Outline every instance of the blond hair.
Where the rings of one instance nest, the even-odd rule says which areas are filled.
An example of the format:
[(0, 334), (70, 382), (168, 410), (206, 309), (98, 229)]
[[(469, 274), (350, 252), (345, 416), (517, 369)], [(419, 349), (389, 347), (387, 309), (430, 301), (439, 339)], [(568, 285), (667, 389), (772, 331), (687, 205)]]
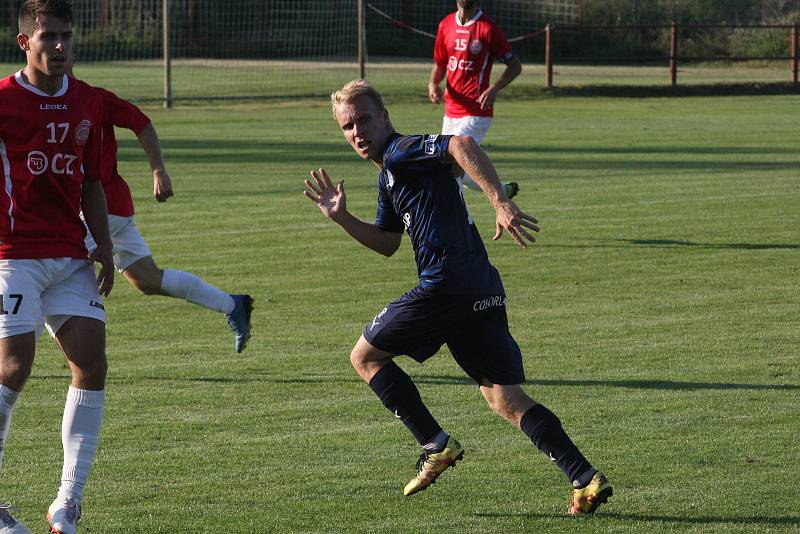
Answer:
[(384, 110), (385, 108), (381, 94), (364, 79), (357, 79), (349, 82), (340, 89), (331, 94), (331, 104), (335, 116), (336, 106), (343, 103), (350, 103), (360, 96), (365, 96), (372, 100), (379, 110)]

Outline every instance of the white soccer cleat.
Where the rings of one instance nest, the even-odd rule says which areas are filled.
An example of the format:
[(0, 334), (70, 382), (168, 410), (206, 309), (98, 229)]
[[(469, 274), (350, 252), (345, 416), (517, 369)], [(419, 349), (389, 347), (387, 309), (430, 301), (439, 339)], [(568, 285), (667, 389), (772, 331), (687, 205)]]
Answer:
[(0, 504), (0, 534), (32, 534), (30, 530), (24, 525), (13, 517), (11, 513), (12, 507), (9, 503)]
[(67, 499), (57, 498), (49, 507), (46, 518), (49, 526), (49, 532), (53, 534), (76, 534), (77, 530), (78, 522), (81, 516), (81, 507), (79, 502), (72, 498)]

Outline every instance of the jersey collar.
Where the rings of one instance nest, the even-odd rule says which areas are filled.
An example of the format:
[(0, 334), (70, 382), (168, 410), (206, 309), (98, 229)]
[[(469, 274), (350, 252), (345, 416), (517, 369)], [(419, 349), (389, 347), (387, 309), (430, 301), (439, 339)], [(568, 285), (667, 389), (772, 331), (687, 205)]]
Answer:
[(17, 83), (25, 89), (39, 96), (55, 98), (64, 96), (69, 88), (69, 79), (67, 75), (63, 75), (62, 85), (58, 92), (52, 95), (47, 94), (26, 81), (22, 74), (22, 70), (19, 70), (14, 76)]
[(481, 9), (479, 9), (474, 16), (465, 23), (462, 24), (459, 17), (457, 12), (455, 18), (457, 26), (465, 27), (473, 25), (483, 14)]

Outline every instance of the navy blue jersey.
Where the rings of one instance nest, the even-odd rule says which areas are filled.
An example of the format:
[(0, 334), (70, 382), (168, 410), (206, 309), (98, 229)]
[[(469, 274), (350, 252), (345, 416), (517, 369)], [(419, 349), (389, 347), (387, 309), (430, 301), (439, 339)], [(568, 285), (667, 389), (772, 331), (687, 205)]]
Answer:
[(504, 290), (498, 272), (490, 263), (484, 246), (464, 202), (460, 183), (452, 175), (452, 162), (447, 151), (451, 135), (422, 135), (404, 136), (396, 133), (388, 141), (383, 158), (383, 168), (378, 177), (378, 203), (375, 224), (385, 231), (402, 232), (404, 228), (410, 237), (414, 251), (421, 285), (450, 293), (469, 294), (503, 294)]

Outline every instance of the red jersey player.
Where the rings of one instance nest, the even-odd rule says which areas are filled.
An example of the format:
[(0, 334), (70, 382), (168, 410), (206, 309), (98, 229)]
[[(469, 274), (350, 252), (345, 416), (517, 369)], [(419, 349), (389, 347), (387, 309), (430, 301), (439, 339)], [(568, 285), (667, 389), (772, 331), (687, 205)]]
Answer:
[[(23, 70), (0, 81), (0, 149), (5, 192), (0, 195), (0, 405), (0, 454), (9, 431), (12, 409), (32, 369), (37, 335), (45, 325), (57, 340), (68, 360), (72, 375), (62, 422), (64, 460), (59, 491), (47, 514), (52, 533), (74, 534), (83, 491), (97, 446), (103, 410), (106, 370), (104, 310), (100, 293), (107, 295), (113, 286), (113, 263), (104, 192), (100, 183), (101, 139), (101, 100), (93, 88), (66, 75), (72, 49), (72, 14), (70, 4), (64, 0), (26, 0), (20, 8), (18, 44), (26, 55), (27, 64)], [(29, 533), (4, 507), (0, 509), (0, 527), (6, 532)], [(84, 245), (84, 228), (79, 215), (80, 209), (99, 244), (90, 256)], [(91, 261), (99, 261), (101, 268), (97, 278)]]
[[(431, 72), (428, 90), (430, 100), (434, 103), (441, 103), (443, 95), (441, 85), (446, 75), (445, 110), (442, 133), (448, 135), (468, 135), (480, 143), (488, 131), (492, 121), (494, 104), (498, 93), (520, 74), (522, 67), (501, 29), (479, 9), (477, 0), (457, 0), (458, 10), (444, 18), (439, 24), (434, 49), (434, 64)], [(507, 66), (500, 78), (490, 84), (492, 64), (495, 57)], [(512, 197), (517, 194), (519, 188), (516, 182), (504, 183), (507, 196)], [(462, 179), (464, 185), (476, 190), (481, 190), (468, 174), (464, 173)]]
[[(161, 295), (180, 298), (226, 315), (229, 325), (235, 336), (234, 348), (238, 353), (243, 351), (250, 336), (250, 322), (253, 300), (250, 295), (231, 295), (209, 284), (196, 275), (183, 271), (159, 268), (152, 257), (152, 253), (135, 225), (133, 200), (128, 185), (117, 170), (117, 154), (118, 148), (114, 128), (119, 127), (128, 129), (134, 132), (148, 157), (153, 174), (153, 193), (158, 202), (163, 202), (173, 195), (171, 180), (166, 169), (158, 136), (149, 118), (136, 106), (105, 89), (95, 88), (101, 96), (103, 107), (102, 129), (103, 133), (103, 186), (107, 200), (114, 261), (115, 266), (132, 285), (146, 295)], [(96, 246), (91, 234), (86, 235), (86, 246), (91, 252)]]

